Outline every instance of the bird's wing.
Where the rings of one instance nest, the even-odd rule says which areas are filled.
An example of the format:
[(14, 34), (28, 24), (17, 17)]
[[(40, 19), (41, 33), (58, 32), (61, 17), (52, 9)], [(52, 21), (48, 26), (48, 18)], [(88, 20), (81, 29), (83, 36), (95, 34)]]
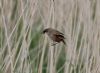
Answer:
[(60, 38), (65, 39), (64, 35), (60, 34), (53, 34), (57, 37)]
[(64, 34), (56, 30), (56, 34), (60, 35), (64, 35)]

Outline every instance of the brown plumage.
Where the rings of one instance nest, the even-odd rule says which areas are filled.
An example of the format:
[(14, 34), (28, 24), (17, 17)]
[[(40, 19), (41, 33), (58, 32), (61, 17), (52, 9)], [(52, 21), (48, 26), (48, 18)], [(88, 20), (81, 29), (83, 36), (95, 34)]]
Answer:
[(63, 42), (65, 44), (66, 44), (64, 40), (65, 38), (63, 33), (59, 32), (59, 31), (52, 28), (46, 28), (48, 29), (44, 29), (43, 32), (43, 33), (47, 33), (47, 34), (53, 41), (58, 43)]

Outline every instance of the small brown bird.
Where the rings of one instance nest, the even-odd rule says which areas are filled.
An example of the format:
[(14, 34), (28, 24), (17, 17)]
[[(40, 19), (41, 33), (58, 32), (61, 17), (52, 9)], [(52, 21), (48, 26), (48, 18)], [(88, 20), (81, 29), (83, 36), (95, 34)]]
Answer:
[[(52, 28), (47, 28), (43, 30), (43, 33), (47, 33), (48, 36), (55, 42), (57, 43), (55, 44), (62, 42), (65, 44), (66, 44), (64, 40), (65, 38), (63, 33), (59, 32), (59, 31)], [(53, 45), (55, 45), (54, 43)]]

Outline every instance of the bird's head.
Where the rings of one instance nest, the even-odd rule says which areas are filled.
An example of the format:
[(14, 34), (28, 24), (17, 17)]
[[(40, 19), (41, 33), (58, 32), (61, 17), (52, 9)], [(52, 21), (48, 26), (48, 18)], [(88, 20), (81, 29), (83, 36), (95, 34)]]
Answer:
[(44, 29), (42, 33), (43, 33), (43, 34), (48, 32), (49, 29), (47, 28), (48, 29)]

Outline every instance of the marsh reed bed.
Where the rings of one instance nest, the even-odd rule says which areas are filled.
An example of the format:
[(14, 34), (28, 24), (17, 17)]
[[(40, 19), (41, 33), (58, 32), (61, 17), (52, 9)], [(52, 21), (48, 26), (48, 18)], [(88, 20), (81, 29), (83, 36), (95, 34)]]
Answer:
[[(0, 0), (0, 73), (100, 73), (100, 0)], [(41, 32), (44, 28), (48, 28), (46, 27), (50, 27), (58, 30), (65, 34), (66, 40), (66, 46), (61, 43), (60, 43), (54, 46), (51, 46), (52, 42), (46, 35), (42, 35)]]

